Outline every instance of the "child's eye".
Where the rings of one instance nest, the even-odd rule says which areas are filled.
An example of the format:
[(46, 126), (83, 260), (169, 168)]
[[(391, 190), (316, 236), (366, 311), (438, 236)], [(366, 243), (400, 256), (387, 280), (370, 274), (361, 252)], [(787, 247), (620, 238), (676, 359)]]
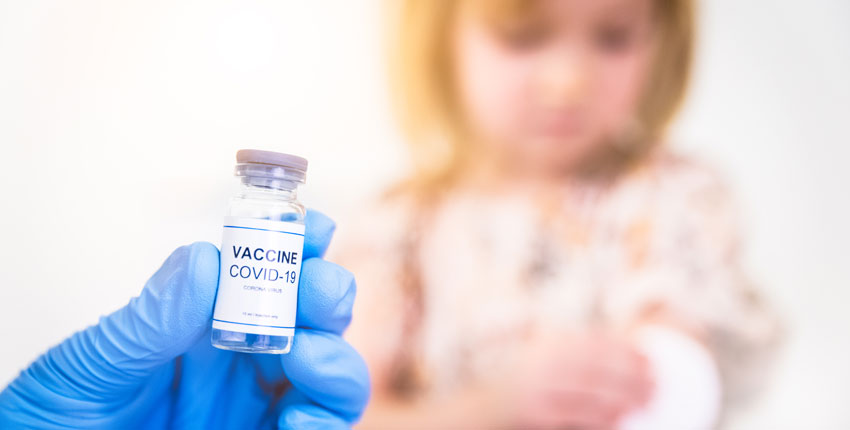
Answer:
[(608, 27), (598, 30), (595, 36), (596, 45), (603, 50), (608, 52), (615, 53), (620, 52), (628, 48), (632, 43), (634, 38), (633, 33), (630, 29), (623, 27)]

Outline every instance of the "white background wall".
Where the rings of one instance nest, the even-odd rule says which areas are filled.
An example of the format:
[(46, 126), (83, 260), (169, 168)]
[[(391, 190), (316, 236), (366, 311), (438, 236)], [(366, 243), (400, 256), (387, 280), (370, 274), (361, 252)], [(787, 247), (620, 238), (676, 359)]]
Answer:
[[(236, 182), (231, 174), (235, 150), (248, 146), (302, 154), (312, 162), (303, 200), (334, 215), (401, 169), (402, 146), (389, 118), (383, 81), (381, 26), (378, 0), (302, 2), (286, 1), (94, 1), (0, 0), (0, 242), (0, 384), (4, 385), (43, 350), (128, 302), (174, 247), (196, 240), (220, 241), (220, 216)], [(747, 217), (748, 266), (784, 313), (791, 334), (766, 397), (734, 425), (740, 428), (850, 429), (850, 313), (843, 308), (850, 304), (850, 192), (850, 3), (843, 0), (704, 0), (699, 59), (692, 96), (674, 133), (680, 147), (717, 161), (737, 186)]]

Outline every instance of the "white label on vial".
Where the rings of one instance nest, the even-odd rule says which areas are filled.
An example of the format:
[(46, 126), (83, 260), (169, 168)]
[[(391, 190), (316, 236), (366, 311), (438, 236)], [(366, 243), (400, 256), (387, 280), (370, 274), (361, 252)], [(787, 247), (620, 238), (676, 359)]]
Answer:
[(290, 336), (294, 334), (298, 288), (302, 258), (305, 226), (297, 223), (238, 217), (225, 217), (220, 258), (220, 275), (212, 328), (245, 333), (281, 336)]

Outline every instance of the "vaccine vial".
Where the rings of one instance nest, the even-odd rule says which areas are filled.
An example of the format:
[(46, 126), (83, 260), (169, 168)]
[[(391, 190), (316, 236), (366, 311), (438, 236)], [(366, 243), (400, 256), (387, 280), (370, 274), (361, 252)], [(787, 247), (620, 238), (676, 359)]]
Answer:
[(275, 152), (245, 149), (237, 152), (235, 175), (241, 179), (241, 186), (236, 196), (231, 199), (224, 221), (220, 258), (220, 273), (213, 317), (211, 343), (218, 348), (242, 352), (284, 354), (289, 352), (293, 342), (300, 272), (303, 254), (305, 207), (297, 201), (297, 187), (305, 182), (307, 162), (304, 158)]

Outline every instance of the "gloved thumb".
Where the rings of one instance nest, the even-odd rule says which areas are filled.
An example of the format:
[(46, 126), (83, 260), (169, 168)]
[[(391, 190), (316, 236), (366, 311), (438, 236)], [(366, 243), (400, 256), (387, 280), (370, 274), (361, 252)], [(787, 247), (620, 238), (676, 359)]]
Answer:
[(26, 372), (55, 393), (100, 398), (106, 398), (137, 386), (154, 370), (186, 351), (208, 332), (219, 275), (219, 252), (214, 245), (204, 242), (197, 242), (174, 251), (155, 274), (149, 279), (140, 295), (132, 299), (128, 305), (100, 319), (99, 323), (77, 333), (39, 358)]

